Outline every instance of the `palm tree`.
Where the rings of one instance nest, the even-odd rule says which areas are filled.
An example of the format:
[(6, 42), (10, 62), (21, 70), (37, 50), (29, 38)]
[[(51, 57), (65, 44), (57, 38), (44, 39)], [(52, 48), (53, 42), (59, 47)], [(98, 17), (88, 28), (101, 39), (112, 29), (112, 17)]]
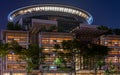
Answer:
[(8, 54), (8, 49), (7, 51), (8, 44), (3, 44), (0, 40), (0, 57), (3, 58)]
[(14, 54), (18, 54), (18, 56), (21, 52), (23, 48), (22, 49), (22, 45), (21, 47), (18, 42), (14, 40), (11, 42), (7, 44), (9, 44), (8, 48), (10, 53), (13, 52)]
[[(19, 51), (21, 48), (18, 43), (14, 41), (15, 42), (7, 43), (3, 44), (0, 40), (0, 56), (2, 59), (3, 61), (4, 57), (6, 57), (8, 54), (13, 53), (18, 53), (20, 52), (16, 52)], [(12, 74), (12, 73), (11, 72), (11, 74)]]
[(0, 57), (5, 57), (6, 56), (10, 53), (12, 53), (19, 54), (22, 49), (22, 47), (15, 41), (10, 42), (12, 43), (8, 43), (2, 44), (4, 43), (0, 42)]
[(27, 49), (21, 47), (16, 41), (12, 41), (11, 43), (2, 44), (4, 43), (0, 42), (0, 57), (4, 58), (6, 56), (10, 53), (15, 53), (13, 54), (19, 55), (19, 57), (21, 60), (26, 62), (27, 64), (26, 69), (28, 73), (28, 75), (30, 75), (30, 73), (31, 73), (33, 69), (38, 69), (40, 65), (44, 60), (44, 54), (42, 52), (43, 49), (41, 48), (39, 48), (39, 46), (35, 44), (33, 44), (29, 45), (29, 48)]
[(21, 57), (27, 64), (26, 68), (27, 72), (28, 75), (31, 75), (32, 70), (35, 69), (39, 69), (39, 67), (44, 60), (44, 54), (42, 52), (43, 49), (41, 48), (39, 48), (39, 46), (35, 44), (31, 44), (31, 46), (30, 44), (28, 49), (23, 49), (21, 53)]

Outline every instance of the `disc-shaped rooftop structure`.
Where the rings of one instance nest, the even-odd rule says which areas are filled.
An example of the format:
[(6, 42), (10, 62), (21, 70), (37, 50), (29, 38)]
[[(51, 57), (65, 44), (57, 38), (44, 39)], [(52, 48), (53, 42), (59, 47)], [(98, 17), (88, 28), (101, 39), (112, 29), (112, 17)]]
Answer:
[(63, 17), (73, 18), (78, 21), (86, 24), (91, 24), (93, 21), (93, 19), (91, 15), (87, 12), (79, 8), (71, 6), (66, 5), (54, 4), (41, 4), (37, 5), (33, 5), (20, 8), (13, 11), (8, 15), (8, 21), (12, 22), (16, 22), (15, 23), (19, 21), (21, 18), (25, 18), (37, 16), (59, 16), (65, 18)]

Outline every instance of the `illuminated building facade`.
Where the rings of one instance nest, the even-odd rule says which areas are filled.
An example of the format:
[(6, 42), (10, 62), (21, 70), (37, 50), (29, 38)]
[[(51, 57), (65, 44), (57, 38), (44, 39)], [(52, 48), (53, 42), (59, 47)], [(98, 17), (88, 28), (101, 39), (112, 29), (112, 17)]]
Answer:
[(106, 57), (105, 62), (108, 63), (112, 63), (114, 65), (117, 72), (120, 72), (120, 35), (104, 35), (100, 37), (100, 43), (103, 45), (107, 46), (112, 50), (108, 53), (110, 54)]
[[(13, 40), (17, 41), (22, 47), (27, 48), (29, 44), (39, 44), (39, 46), (44, 48), (43, 52), (45, 53), (45, 62), (42, 63), (45, 63), (41, 65), (38, 71), (40, 75), (54, 75), (52, 74), (59, 75), (68, 75), (72, 74), (72, 70), (71, 72), (62, 72), (60, 71), (58, 66), (53, 63), (56, 59), (55, 52), (54, 54), (55, 49), (52, 47), (56, 44), (60, 44), (63, 40), (71, 40), (74, 38), (74, 34), (72, 33), (68, 33), (73, 29), (77, 27), (75, 26), (79, 26), (80, 23), (91, 24), (92, 20), (92, 16), (88, 13), (85, 11), (74, 7), (63, 5), (48, 4), (45, 4), (41, 5), (35, 5), (21, 8), (14, 11), (9, 14), (8, 19), (11, 23), (12, 22), (20, 24), (24, 31), (16, 31), (8, 30), (2, 31), (2, 39), (4, 43), (7, 43), (12, 41)], [(25, 75), (26, 73), (25, 66), (26, 68), (26, 64), (25, 62), (17, 63), (19, 55), (11, 54), (9, 54), (6, 59), (5, 63), (2, 69), (3, 70), (2, 73), (4, 75), (11, 75), (9, 74), (18, 75)], [(68, 62), (67, 64), (67, 68), (71, 69), (75, 68), (74, 67), (72, 63), (74, 62)], [(51, 30), (52, 27), (56, 27), (56, 29), (53, 29)], [(62, 48), (59, 52), (63, 52)], [(20, 67), (23, 66), (25, 67)]]
[[(97, 27), (99, 26), (94, 26), (89, 25), (93, 22), (93, 19), (91, 15), (87, 12), (79, 8), (71, 6), (56, 4), (42, 4), (38, 5), (33, 5), (20, 8), (16, 10), (15, 10), (8, 15), (8, 20), (9, 22), (18, 23), (22, 28), (22, 30), (20, 31), (6, 30), (2, 31), (2, 41), (5, 43), (11, 42), (13, 40), (17, 41), (23, 48), (28, 48), (28, 45), (31, 44), (38, 44), (39, 46), (44, 48), (43, 52), (44, 52), (46, 57), (45, 60), (44, 64), (41, 65), (38, 71), (40, 72), (36, 75), (75, 75), (71, 73), (73, 72), (72, 71), (68, 73), (69, 72), (61, 72), (57, 69), (60, 69), (53, 63), (56, 57), (54, 54), (55, 49), (52, 47), (56, 44), (60, 44), (63, 40), (71, 40), (75, 38), (79, 39), (85, 42), (89, 42), (92, 41), (99, 44), (100, 43), (104, 45), (107, 46), (111, 47), (113, 45), (106, 44), (106, 40), (108, 43), (110, 39), (110, 37), (102, 36), (99, 43), (99, 36), (105, 32), (107, 31), (98, 30)], [(6, 60), (0, 61), (0, 69), (1, 75), (26, 75), (26, 73), (25, 68), (26, 64), (24, 61), (18, 64), (17, 60), (18, 60), (19, 55), (11, 54), (9, 54), (6, 58)], [(70, 64), (73, 62), (68, 62), (67, 65), (68, 68), (75, 68), (76, 66), (77, 74), (78, 75), (82, 75), (80, 71), (78, 70), (81, 70), (79, 66), (80, 66), (79, 62), (80, 62), (79, 58), (78, 61), (76, 58), (77, 63), (74, 65)], [(116, 58), (115, 62), (117, 61), (119, 62), (118, 56), (119, 52), (119, 45), (118, 43), (114, 43), (115, 46), (113, 46), (114, 50), (112, 53), (116, 55), (115, 60)], [(118, 41), (120, 39), (115, 36), (116, 37), (111, 39), (115, 39), (113, 42), (116, 40)], [(83, 72), (85, 73), (83, 74), (88, 75), (89, 72), (85, 71)], [(113, 60), (111, 56), (110, 59), (106, 59), (106, 61)], [(62, 48), (60, 51), (62, 52)]]
[(87, 12), (83, 10), (76, 7), (64, 5), (56, 4), (42, 4), (38, 5), (34, 5), (28, 6), (21, 8), (18, 9), (12, 12), (8, 15), (8, 20), (11, 22), (18, 23), (22, 25), (22, 26), (25, 30), (29, 30), (32, 25), (31, 22), (32, 19), (38, 19), (49, 20), (53, 20), (58, 22), (58, 26), (62, 27), (66, 27), (66, 31), (69, 32), (68, 30), (75, 28), (77, 26), (79, 26), (79, 23), (87, 24), (91, 24), (93, 20), (92, 16)]
[[(26, 68), (26, 62), (22, 61), (19, 57), (20, 56), (13, 53), (9, 53), (11, 54), (8, 54), (6, 58), (4, 58), (6, 59), (2, 61), (2, 67), (1, 65), (2, 69), (1, 75), (11, 75), (9, 74), (16, 75), (25, 75), (26, 74), (25, 69), (26, 71), (25, 66)], [(3, 31), (2, 32), (2, 39), (4, 43), (9, 43), (13, 41), (14, 40), (18, 42), (19, 44), (20, 45), (24, 48), (28, 48), (29, 40), (29, 32), (27, 31), (15, 31), (9, 30), (5, 30)], [(19, 61), (21, 62), (18, 62)]]
[[(63, 40), (72, 40), (74, 38), (74, 34), (72, 33), (68, 33), (52, 32), (40, 32), (38, 35), (38, 39), (39, 43), (38, 41), (39, 46), (44, 48), (43, 52), (45, 53), (45, 61), (43, 62), (44, 64), (40, 66), (40, 67), (39, 71), (43, 72), (42, 75), (50, 75), (54, 74), (59, 75), (68, 75), (71, 73), (63, 73), (65, 72), (59, 73), (59, 72), (58, 68), (56, 67), (58, 66), (53, 63), (55, 60), (56, 56), (54, 56), (54, 51), (56, 50), (52, 47), (56, 44), (60, 44)], [(9, 74), (16, 75), (26, 75), (26, 63), (19, 58), (19, 55), (13, 54), (15, 53), (11, 53), (7, 55), (6, 60), (0, 62), (3, 62), (1, 63), (2, 73), (0, 74), (5, 75), (11, 75)], [(4, 34), (2, 34), (3, 36), (2, 37), (4, 41), (4, 43), (8, 43), (13, 41), (14, 40), (18, 42), (20, 46), (21, 45), (24, 48), (28, 48), (30, 38), (29, 35), (30, 33), (27, 31), (17, 31), (9, 30), (5, 30), (1, 32)], [(68, 64), (69, 69), (70, 67), (72, 68), (70, 61)], [(53, 71), (54, 71), (54, 73), (50, 73)], [(61, 52), (63, 51), (61, 50), (60, 50)], [(19, 61), (21, 62), (18, 62)]]
[[(9, 14), (8, 19), (10, 21), (15, 21), (15, 22), (19, 20), (24, 17), (29, 17), (36, 16), (41, 15), (39, 16), (44, 15), (54, 15), (65, 16), (66, 17), (71, 15), (72, 18), (74, 16), (79, 17), (79, 21), (80, 19), (80, 17), (84, 19), (84, 23), (86, 23), (91, 24), (93, 19), (92, 20), (92, 16), (87, 12), (81, 9), (74, 7), (65, 5), (53, 4), (41, 4), (39, 5), (34, 5), (21, 8), (14, 11)], [(66, 15), (67, 14), (69, 15)]]
[(28, 48), (29, 40), (29, 32), (27, 31), (15, 31), (7, 30), (3, 30), (2, 33), (3, 37), (2, 35), (3, 40), (2, 38), (3, 42), (8, 43), (13, 41), (14, 40), (18, 42), (23, 48)]
[[(62, 44), (60, 43), (64, 40), (72, 40), (74, 36), (74, 34), (68, 33), (64, 33), (50, 32), (52, 33), (46, 32), (41, 32), (39, 35), (39, 46), (45, 48), (43, 52), (45, 53), (45, 57), (46, 57), (43, 65), (40, 66), (40, 71), (44, 72), (41, 74), (46, 75), (54, 75), (52, 74), (59, 75), (69, 75), (72, 73), (70, 72), (65, 72), (59, 73), (61, 72), (59, 67), (54, 63), (56, 59), (57, 55), (56, 52), (55, 54), (56, 49), (54, 49), (54, 45), (57, 44)], [(74, 65), (73, 67), (72, 62), (67, 62), (67, 65), (66, 65), (68, 69), (74, 69)], [(63, 52), (63, 50), (61, 49), (57, 50), (60, 52)]]

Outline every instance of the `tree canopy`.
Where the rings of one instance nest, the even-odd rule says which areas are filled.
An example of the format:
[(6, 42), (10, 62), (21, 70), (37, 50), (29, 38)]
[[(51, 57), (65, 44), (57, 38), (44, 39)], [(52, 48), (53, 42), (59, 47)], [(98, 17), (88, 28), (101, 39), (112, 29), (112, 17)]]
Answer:
[[(73, 61), (71, 62), (75, 61), (73, 62), (82, 64), (79, 66), (87, 69), (94, 69), (94, 68), (96, 69), (98, 67), (102, 67), (103, 65), (104, 60), (105, 56), (109, 55), (108, 54), (108, 50), (109, 51), (111, 50), (106, 46), (96, 44), (92, 43), (88, 43), (82, 42), (79, 40), (76, 39), (72, 40), (66, 40), (68, 41), (64, 40), (59, 46), (57, 45), (55, 45), (57, 50), (58, 48), (63, 49), (63, 52), (68, 52), (61, 56), (64, 61), (65, 56), (64, 58), (63, 56), (67, 55), (67, 59), (69, 59), (69, 61)], [(81, 61), (79, 62), (75, 62), (76, 59), (78, 59)], [(60, 55), (59, 53), (58, 55)], [(75, 64), (74, 65), (75, 67)]]
[(22, 30), (22, 29), (21, 25), (17, 24), (18, 23), (14, 24), (13, 22), (8, 22), (7, 27), (8, 30)]

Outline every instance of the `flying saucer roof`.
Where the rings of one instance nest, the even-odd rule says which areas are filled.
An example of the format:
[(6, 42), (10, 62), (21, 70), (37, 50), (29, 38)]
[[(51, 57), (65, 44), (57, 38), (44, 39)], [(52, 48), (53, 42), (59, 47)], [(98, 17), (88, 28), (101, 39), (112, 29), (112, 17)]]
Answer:
[[(54, 4), (41, 4), (39, 5), (33, 5), (20, 8), (15, 10), (8, 15), (8, 21), (14, 22), (15, 20), (19, 20), (23, 17), (30, 17), (36, 15), (46, 15), (45, 13), (47, 12), (47, 15), (51, 15), (51, 14), (54, 15), (57, 13), (57, 15), (60, 15), (61, 16), (65, 14), (69, 14), (68, 15), (73, 17), (76, 16), (83, 19), (89, 24), (91, 24), (93, 21), (93, 19), (91, 15), (87, 12), (81, 9), (71, 6), (64, 5)], [(52, 12), (54, 13), (51, 13)]]

